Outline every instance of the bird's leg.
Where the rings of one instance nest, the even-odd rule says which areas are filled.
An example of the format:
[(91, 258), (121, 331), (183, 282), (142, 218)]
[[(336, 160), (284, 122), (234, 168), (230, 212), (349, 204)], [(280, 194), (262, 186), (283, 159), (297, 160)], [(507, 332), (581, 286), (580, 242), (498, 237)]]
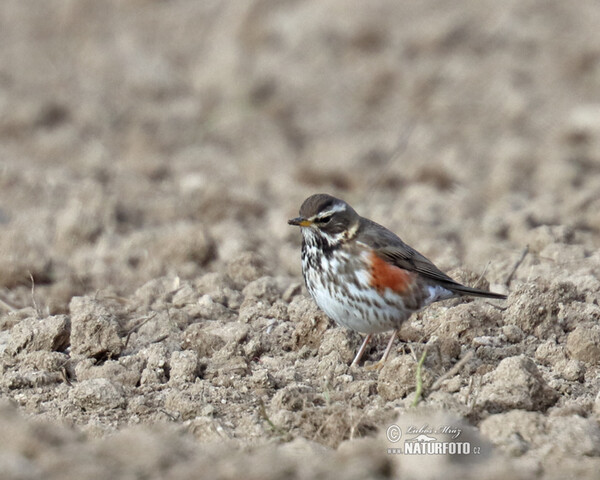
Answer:
[(370, 370), (381, 369), (386, 361), (392, 348), (398, 332), (398, 330), (394, 330), (391, 336), (383, 355), (381, 359), (376, 363), (365, 368)]
[(372, 336), (372, 334), (367, 334), (356, 355), (350, 366), (353, 367), (357, 366), (363, 355), (367, 345)]
[(380, 361), (381, 364), (385, 363), (393, 346), (395, 340), (398, 333), (398, 330), (394, 330), (391, 336), (385, 351)]

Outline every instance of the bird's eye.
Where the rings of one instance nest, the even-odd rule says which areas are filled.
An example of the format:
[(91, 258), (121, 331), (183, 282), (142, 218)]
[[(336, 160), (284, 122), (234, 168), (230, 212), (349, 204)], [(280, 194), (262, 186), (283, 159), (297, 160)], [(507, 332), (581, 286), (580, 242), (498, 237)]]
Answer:
[(318, 222), (322, 224), (326, 224), (327, 223), (332, 219), (333, 215), (334, 214), (331, 214), (327, 215), (318, 219)]

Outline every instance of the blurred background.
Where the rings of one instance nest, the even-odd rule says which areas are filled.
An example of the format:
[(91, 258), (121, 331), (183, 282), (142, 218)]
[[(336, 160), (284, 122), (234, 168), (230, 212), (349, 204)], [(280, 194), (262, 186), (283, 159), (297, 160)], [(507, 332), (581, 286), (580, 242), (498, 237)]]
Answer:
[(299, 275), (299, 233), (285, 224), (307, 195), (326, 191), (349, 201), (360, 213), (388, 226), (445, 270), (461, 266), (486, 274), (492, 283), (502, 283), (526, 244), (536, 253), (560, 262), (570, 248), (581, 259), (598, 248), (600, 223), (600, 7), (596, 1), (533, 0), (502, 2), (483, 0), (401, 2), (390, 0), (362, 2), (308, 0), (235, 2), (174, 0), (170, 1), (3, 0), (0, 5), (0, 298), (16, 306), (30, 305), (30, 273), (36, 284), (38, 302), (52, 313), (65, 310), (71, 296), (97, 290), (123, 295), (161, 274), (175, 274), (187, 279), (241, 261), (262, 263), (273, 275)]

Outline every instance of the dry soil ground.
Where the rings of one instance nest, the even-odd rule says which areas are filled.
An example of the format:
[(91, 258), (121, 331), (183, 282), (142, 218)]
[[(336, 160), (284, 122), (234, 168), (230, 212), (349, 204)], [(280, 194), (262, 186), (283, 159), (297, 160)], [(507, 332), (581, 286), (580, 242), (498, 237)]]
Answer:
[[(600, 469), (600, 305), (600, 7), (595, 0), (456, 1), (188, 1), (3, 0), (0, 5), (0, 470), (5, 479), (153, 478), (531, 478), (596, 478)], [(483, 283), (509, 294), (508, 301), (449, 301), (423, 311), (407, 324), (388, 364), (380, 371), (348, 367), (361, 336), (333, 326), (312, 303), (301, 284), (298, 231), (286, 225), (306, 196), (321, 190), (343, 197), (363, 214), (385, 224), (455, 277), (472, 285), (485, 270)], [(481, 454), (438, 456), (390, 454), (386, 430), (396, 424), (408, 439), (408, 428), (452, 426)], [(417, 362), (425, 348), (422, 401), (414, 408)], [(380, 337), (367, 354), (367, 365), (377, 359), (386, 342)], [(512, 270), (527, 245), (530, 251), (511, 279)]]

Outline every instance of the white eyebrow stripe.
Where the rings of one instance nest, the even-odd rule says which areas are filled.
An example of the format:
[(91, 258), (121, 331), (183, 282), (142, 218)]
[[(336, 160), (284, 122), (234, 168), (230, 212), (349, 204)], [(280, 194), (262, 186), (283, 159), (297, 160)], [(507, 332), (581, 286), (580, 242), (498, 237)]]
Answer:
[(346, 210), (346, 205), (342, 203), (338, 203), (328, 210), (324, 212), (320, 212), (312, 218), (323, 218), (338, 212), (341, 212)]

